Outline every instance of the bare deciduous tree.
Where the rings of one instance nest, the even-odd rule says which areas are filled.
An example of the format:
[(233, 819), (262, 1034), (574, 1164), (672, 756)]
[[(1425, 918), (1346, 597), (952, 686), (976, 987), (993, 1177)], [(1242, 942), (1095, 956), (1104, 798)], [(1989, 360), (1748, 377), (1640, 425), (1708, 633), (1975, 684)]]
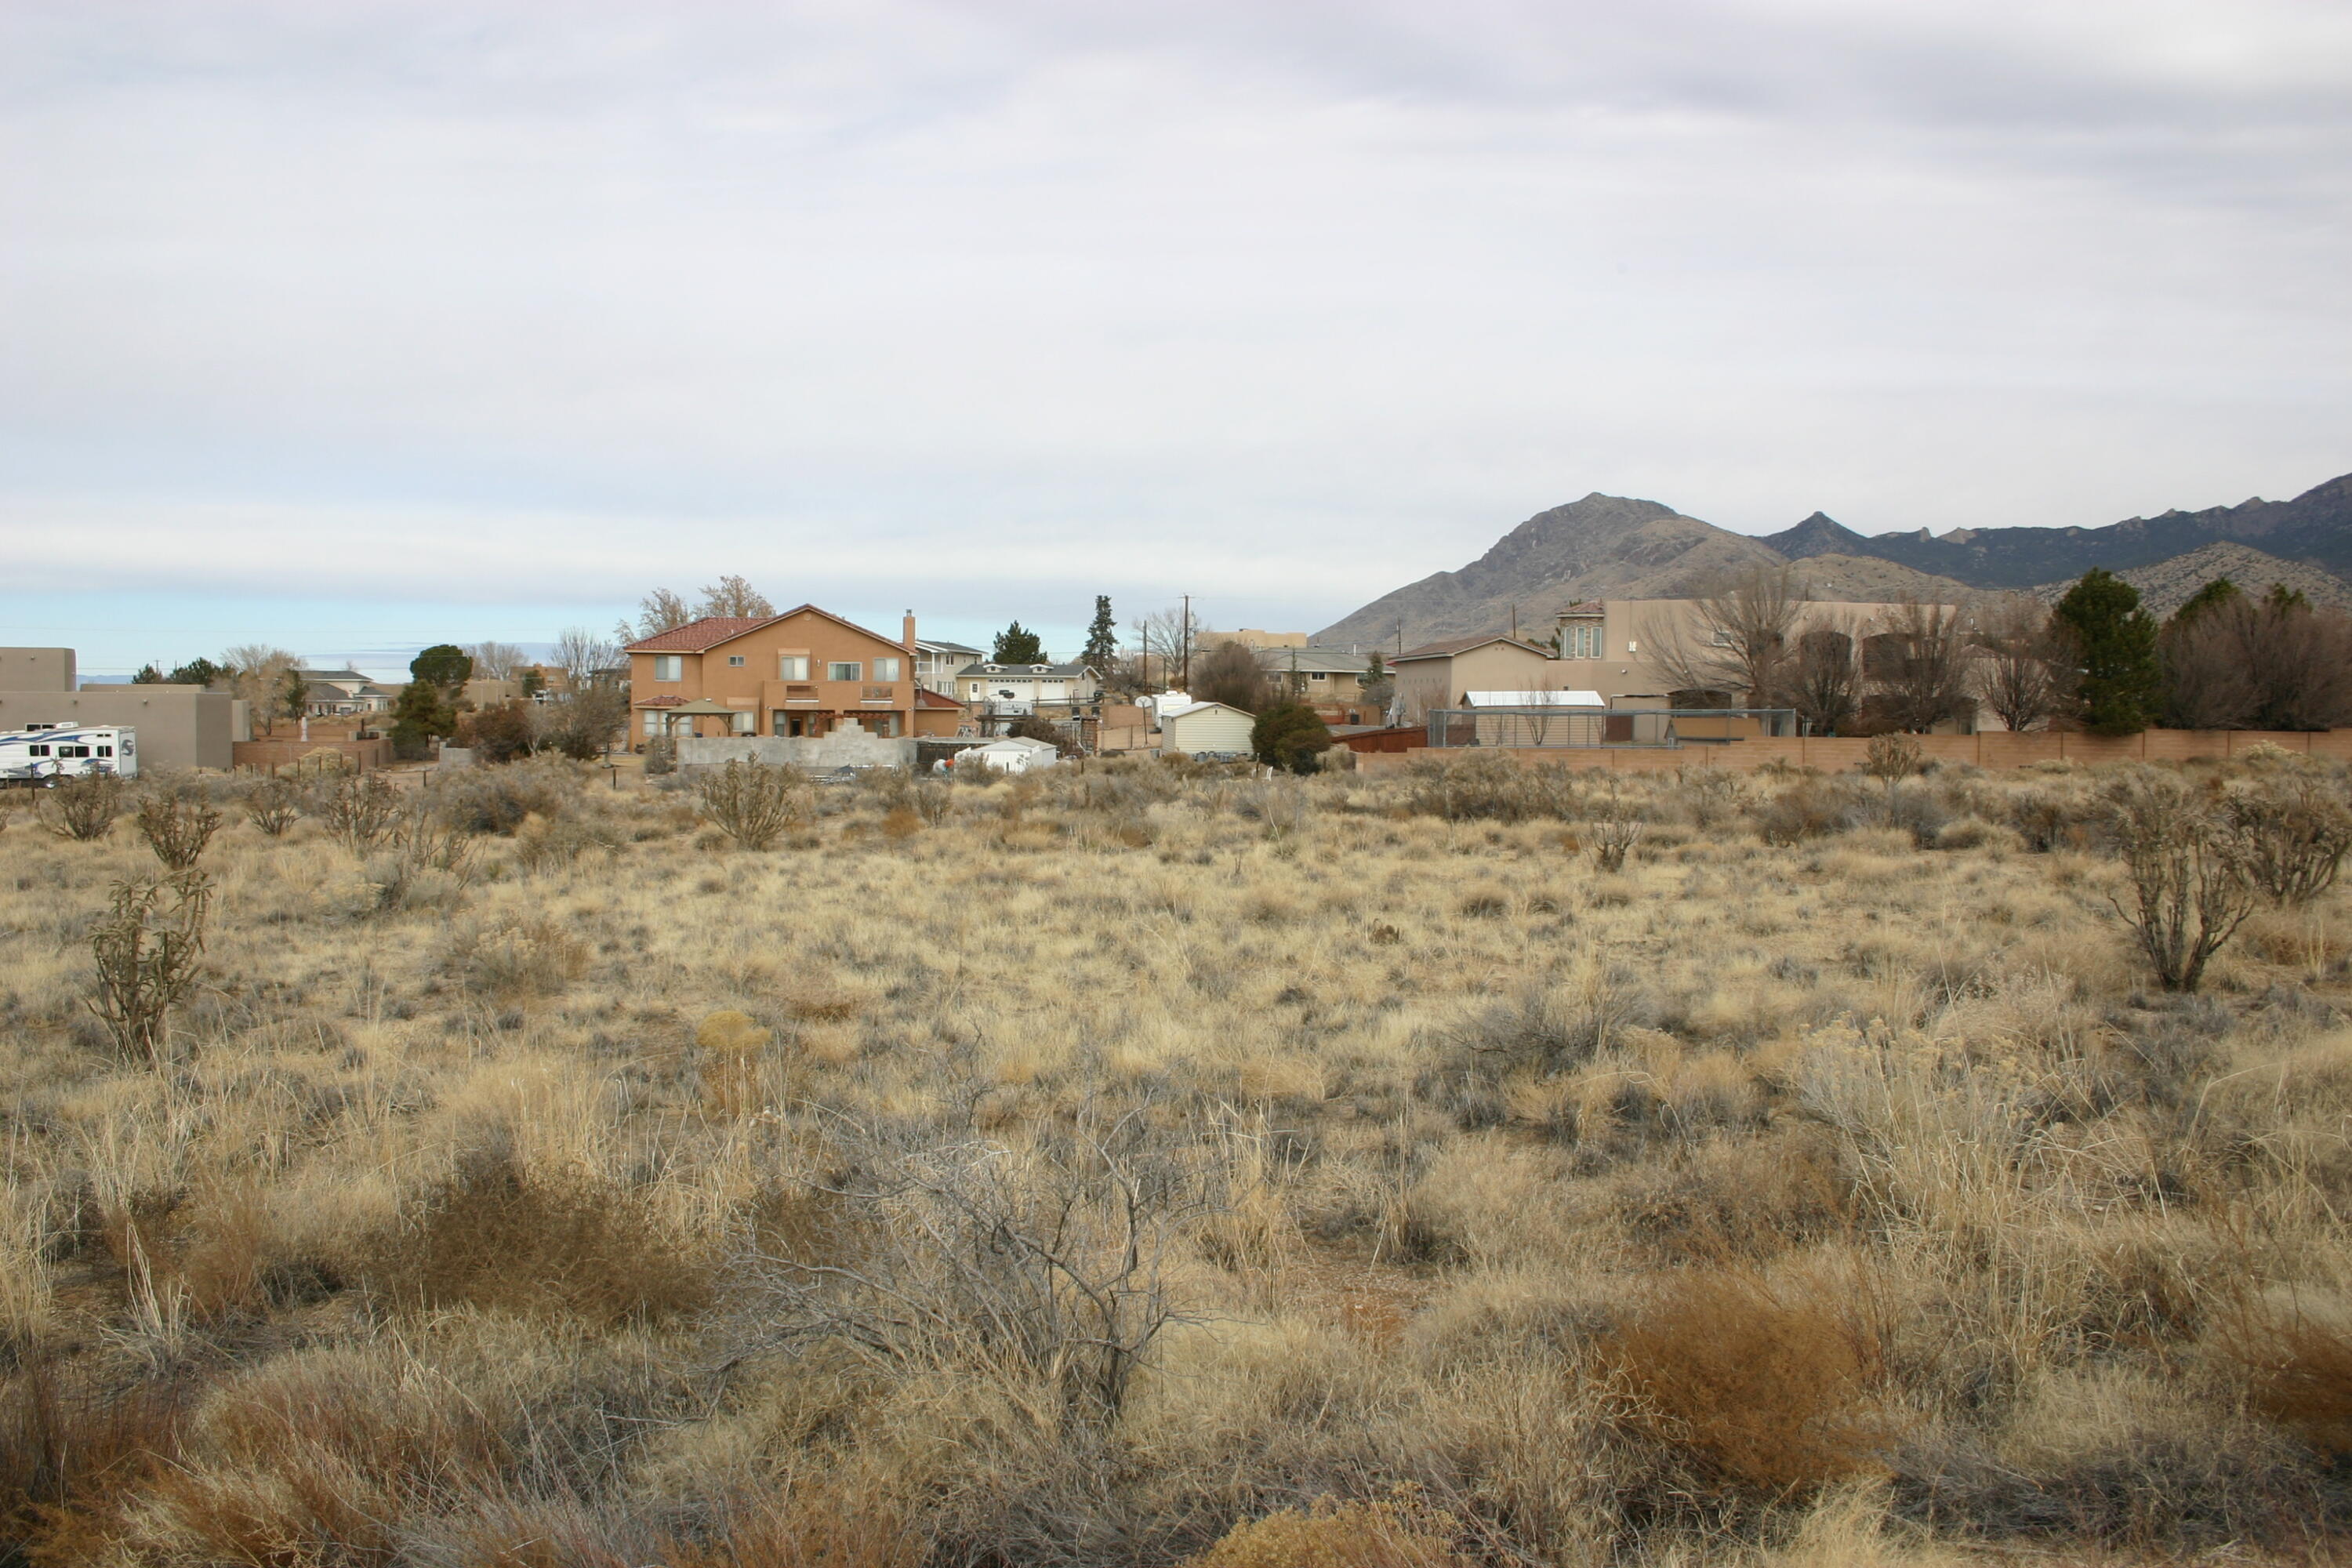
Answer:
[(721, 616), (741, 618), (767, 617), (776, 614), (773, 605), (740, 574), (728, 574), (720, 577), (717, 584), (705, 585), (701, 590), (702, 599), (695, 614), (699, 617)]
[(1178, 681), (1184, 661), (1190, 629), (1181, 608), (1170, 608), (1138, 617), (1133, 623), (1139, 650), (1136, 685), (1139, 688), (1167, 687)]
[(1965, 614), (1959, 607), (1911, 599), (1898, 602), (1881, 626), (1865, 643), (1864, 675), (1872, 717), (1883, 725), (1906, 732), (1924, 733), (1967, 712), (1970, 704), (1969, 653)]
[(2027, 595), (2011, 595), (1995, 601), (1979, 612), (1974, 640), (1977, 648), (1976, 684), (1978, 692), (2011, 731), (2024, 732), (2046, 724), (2062, 705), (2068, 685), (2064, 641), (2047, 605)]
[(637, 618), (634, 624), (625, 619), (616, 625), (614, 639), (624, 644), (677, 628), (697, 618), (697, 614), (681, 595), (672, 590), (656, 587), (641, 598)]
[(2315, 611), (2298, 598), (2275, 589), (2262, 598), (2237, 593), (2205, 607), (2197, 616), (2167, 628), (2162, 646), (2167, 688), (2166, 718), (2179, 728), (2315, 730), (2352, 723), (2352, 620), (2336, 611)]
[(221, 664), (226, 668), (228, 689), (235, 696), (247, 701), (251, 714), (261, 721), (265, 734), (274, 732), (274, 722), (279, 716), (296, 716), (289, 713), (287, 673), (299, 667), (298, 655), (268, 645), (252, 644), (227, 648), (221, 657)]
[(472, 660), (474, 676), (479, 679), (511, 680), (528, 663), (528, 658), (520, 647), (495, 641), (484, 641), (465, 647)]
[(588, 628), (576, 626), (564, 629), (554, 644), (549, 661), (563, 672), (569, 688), (576, 692), (598, 679), (598, 671), (616, 667), (622, 659), (617, 643), (598, 636)]
[(1834, 616), (1812, 625), (1798, 637), (1795, 656), (1789, 666), (1780, 700), (1795, 711), (1807, 734), (1835, 735), (1850, 729), (1859, 710), (1862, 689), (1853, 624)]
[(1266, 675), (1255, 652), (1238, 642), (1228, 641), (1193, 660), (1192, 695), (1199, 700), (1222, 702), (1246, 712), (1258, 713), (1269, 704), (1270, 689)]
[(1794, 634), (1802, 605), (1792, 568), (1756, 567), (1696, 602), (1696, 622), (1687, 622), (1670, 611), (1653, 615), (1640, 633), (1649, 659), (1680, 692), (1721, 692), (1755, 708), (1777, 705), (1794, 649)]

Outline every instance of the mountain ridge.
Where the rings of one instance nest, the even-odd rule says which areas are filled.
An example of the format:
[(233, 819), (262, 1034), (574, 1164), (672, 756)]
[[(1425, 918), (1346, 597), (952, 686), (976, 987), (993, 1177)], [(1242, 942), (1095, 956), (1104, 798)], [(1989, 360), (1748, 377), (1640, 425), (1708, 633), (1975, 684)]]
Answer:
[(2259, 499), (2190, 513), (2179, 510), (2096, 527), (1983, 527), (1865, 536), (1818, 510), (1787, 530), (1759, 537), (1734, 533), (1653, 500), (1592, 493), (1539, 512), (1509, 530), (1476, 559), (1452, 572), (1438, 572), (1383, 595), (1315, 633), (1316, 641), (1401, 646), (1546, 624), (1563, 605), (1581, 597), (1685, 597), (1705, 593), (1748, 567), (1794, 564), (1812, 597), (1870, 603), (1915, 595), (1945, 600), (1989, 591), (2040, 592), (2099, 565), (2125, 574), (2142, 571), (2168, 595), (2179, 574), (2153, 570), (2212, 545), (2229, 544), (2260, 560), (2231, 556), (2242, 569), (2273, 573), (2321, 601), (2334, 602), (2330, 585), (2352, 595), (2352, 473), (2278, 503)]

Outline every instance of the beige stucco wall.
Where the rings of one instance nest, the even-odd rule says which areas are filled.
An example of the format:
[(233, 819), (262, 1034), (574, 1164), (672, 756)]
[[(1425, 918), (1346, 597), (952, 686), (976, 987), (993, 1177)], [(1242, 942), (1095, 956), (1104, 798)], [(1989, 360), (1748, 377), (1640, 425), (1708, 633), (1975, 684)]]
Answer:
[(0, 690), (33, 692), (72, 692), (78, 686), (76, 651), (68, 647), (0, 647)]
[(86, 688), (78, 692), (0, 689), (0, 729), (17, 729), (33, 722), (79, 722), (134, 728), (142, 773), (174, 768), (203, 767), (226, 771), (232, 768), (237, 702), (228, 695), (193, 686), (126, 685)]

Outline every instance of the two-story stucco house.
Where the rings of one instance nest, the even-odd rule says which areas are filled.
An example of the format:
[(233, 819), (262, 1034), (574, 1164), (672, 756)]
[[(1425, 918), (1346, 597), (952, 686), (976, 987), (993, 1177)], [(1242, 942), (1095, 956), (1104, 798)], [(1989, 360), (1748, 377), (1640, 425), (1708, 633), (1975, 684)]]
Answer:
[(706, 617), (628, 645), (635, 741), (667, 735), (821, 736), (851, 724), (877, 735), (953, 734), (963, 711), (921, 702), (915, 679), (915, 618), (906, 616), (898, 642), (814, 606), (806, 605), (770, 617)]

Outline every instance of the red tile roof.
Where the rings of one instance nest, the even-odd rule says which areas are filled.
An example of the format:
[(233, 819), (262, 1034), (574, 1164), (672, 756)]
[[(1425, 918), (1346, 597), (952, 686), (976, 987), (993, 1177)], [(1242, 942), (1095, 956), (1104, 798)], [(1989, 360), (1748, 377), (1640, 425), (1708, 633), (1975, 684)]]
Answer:
[(919, 688), (916, 696), (916, 706), (938, 709), (961, 709), (965, 705), (952, 699), (925, 688)]
[(627, 645), (626, 652), (700, 652), (786, 617), (779, 616), (739, 617), (717, 616), (702, 618)]

